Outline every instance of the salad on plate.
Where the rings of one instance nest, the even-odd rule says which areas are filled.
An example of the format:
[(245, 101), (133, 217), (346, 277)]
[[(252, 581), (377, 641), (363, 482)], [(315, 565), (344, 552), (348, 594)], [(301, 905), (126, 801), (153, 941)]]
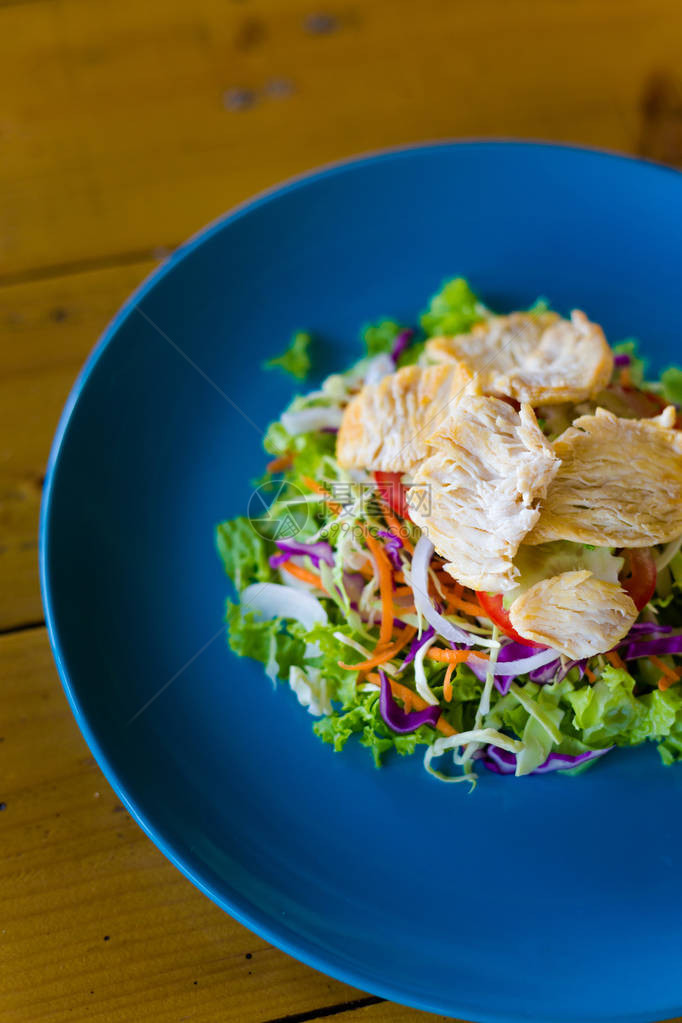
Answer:
[[(610, 346), (601, 327), (577, 309), (564, 319), (540, 299), (532, 308), (499, 316), (484, 305), (463, 278), (454, 278), (433, 296), (417, 326), (385, 320), (364, 328), (365, 357), (294, 401), (269, 428), (264, 443), (270, 457), (245, 515), (218, 525), (217, 546), (239, 598), (227, 604), (228, 643), (234, 652), (260, 660), (273, 683), (281, 679), (312, 716), (314, 732), (338, 752), (355, 736), (380, 766), (386, 755), (421, 753), (427, 772), (445, 782), (475, 781), (484, 769), (500, 774), (579, 773), (616, 748), (655, 741), (664, 765), (682, 759), (682, 423), (682, 371), (672, 367), (650, 382), (633, 339)], [(269, 363), (303, 380), (310, 371), (312, 338), (299, 332), (286, 352)]]

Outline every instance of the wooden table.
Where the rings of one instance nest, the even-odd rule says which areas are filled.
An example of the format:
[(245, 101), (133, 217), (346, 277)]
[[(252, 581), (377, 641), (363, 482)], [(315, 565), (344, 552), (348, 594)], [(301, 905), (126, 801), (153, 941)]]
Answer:
[(442, 1019), (386, 1003), (302, 966), (225, 916), (170, 865), (125, 813), (91, 758), (61, 692), (43, 625), (36, 561), (36, 534), (43, 476), (50, 439), (75, 374), (111, 314), (162, 256), (212, 217), (256, 191), (305, 168), (366, 149), (442, 136), (513, 136), (553, 138), (634, 152), (682, 163), (682, 9), (677, 0), (477, 0), (328, 0), (114, 0), (0, 0), (0, 645), (0, 1023), (228, 1021), (304, 1021), (335, 1015), (340, 1023)]

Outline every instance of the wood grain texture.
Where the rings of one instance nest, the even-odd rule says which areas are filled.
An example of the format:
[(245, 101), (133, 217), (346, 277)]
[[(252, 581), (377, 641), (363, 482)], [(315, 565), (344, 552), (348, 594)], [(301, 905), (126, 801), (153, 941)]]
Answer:
[[(0, 954), (0, 1020), (4, 1023), (60, 1023), (88, 1020), (157, 1023), (180, 1020), (255, 1023), (364, 998), (363, 994), (296, 962), (240, 926), (203, 896), (163, 857), (118, 803), (83, 741), (57, 679), (44, 628), (0, 637), (0, 676), (3, 680), (0, 734)], [(366, 1017), (425, 1020), (432, 1018), (412, 1011), (409, 1015)]]
[(5, 276), (76, 261), (176, 243), (234, 203), (291, 174), (363, 150), (436, 137), (493, 135), (552, 138), (633, 151), (642, 141), (642, 107), (652, 76), (677, 76), (682, 39), (682, 8), (677, 0), (534, 0), (465, 2), (461, 0), (332, 0), (322, 8), (328, 19), (310, 18), (317, 7), (308, 0), (205, 0), (140, 3), (136, 0), (48, 0), (0, 7), (0, 269)]
[(0, 335), (3, 339), (3, 358), (0, 367), (0, 631), (42, 619), (37, 562), (37, 539), (42, 483), (51, 441), (65, 401), (81, 365), (110, 317), (154, 264), (149, 262), (46, 279), (0, 288)]

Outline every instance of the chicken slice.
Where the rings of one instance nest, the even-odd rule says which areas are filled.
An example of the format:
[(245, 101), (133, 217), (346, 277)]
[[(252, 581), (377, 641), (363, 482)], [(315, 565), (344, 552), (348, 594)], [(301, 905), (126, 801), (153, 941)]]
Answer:
[(346, 407), (337, 439), (337, 458), (342, 467), (401, 472), (406, 472), (427, 456), (427, 438), (452, 411), (472, 376), (463, 366), (441, 365), (424, 368), (413, 366), (405, 367), (383, 378), (379, 383), (367, 385)]
[(580, 659), (610, 650), (621, 639), (625, 636), (638, 616), (637, 608), (629, 595), (616, 583), (603, 581), (587, 570), (562, 573), (536, 583), (512, 603), (509, 612), (512, 627), (524, 638), (553, 647), (570, 659)]
[(519, 570), (512, 563), (523, 536), (536, 524), (540, 514), (539, 505), (559, 465), (558, 459), (540, 430), (531, 406), (523, 404), (519, 413), (502, 399), (466, 394), (461, 399), (454, 413), (429, 439), (431, 455), (418, 469), (407, 498), (412, 519), (424, 530), (446, 562), (446, 570), (460, 582), (475, 589), (500, 592), (512, 589)]
[(669, 406), (660, 416), (648, 419), (622, 419), (603, 409), (598, 409), (594, 415), (582, 416), (553, 443), (554, 450), (561, 462), (561, 467), (549, 488), (538, 523), (523, 542), (533, 544), (560, 539), (600, 546), (637, 547), (666, 542), (682, 534), (682, 433), (672, 428), (676, 419), (675, 407)]
[(548, 405), (582, 401), (606, 386), (613, 372), (613, 355), (600, 326), (588, 320), (584, 313), (575, 310), (569, 320), (559, 318), (556, 314), (513, 313), (507, 316), (493, 317), (473, 327), (470, 333), (449, 337), (434, 338), (427, 342), (426, 353), (439, 362), (462, 362), (477, 376), (480, 387), (484, 392), (513, 397), (519, 401)]

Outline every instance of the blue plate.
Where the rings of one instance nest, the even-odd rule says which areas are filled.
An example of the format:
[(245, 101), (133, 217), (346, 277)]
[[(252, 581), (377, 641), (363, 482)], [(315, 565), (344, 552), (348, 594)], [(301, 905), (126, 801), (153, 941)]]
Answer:
[(493, 308), (526, 306), (542, 293), (562, 312), (577, 305), (603, 324), (610, 339), (639, 335), (656, 366), (680, 357), (680, 253), (682, 241), (682, 178), (666, 168), (600, 153), (546, 145), (487, 142), (423, 146), (364, 158), (301, 178), (242, 207), (188, 243), (141, 287), (111, 323), (76, 383), (58, 430), (47, 475), (41, 534), (41, 566), (46, 617), (59, 670), (79, 726), (112, 786), (153, 841), (196, 885), (243, 923), (306, 963), (369, 991), (428, 1010), (484, 1021), (649, 1021), (682, 1013), (682, 978), (670, 956), (682, 945), (678, 852), (682, 845), (682, 768), (663, 768), (654, 748), (613, 754), (583, 777), (483, 778), (475, 794), (430, 780), (415, 757), (377, 770), (359, 746), (337, 756), (312, 735), (310, 719), (284, 685), (274, 693), (260, 666), (230, 655), (220, 629), (228, 585), (214, 550), (213, 527), (221, 518), (246, 512), (251, 480), (262, 469), (261, 432), (291, 395), (284, 375), (260, 373), (260, 360), (282, 349), (292, 330), (305, 326), (325, 338), (326, 372), (359, 355), (358, 325), (385, 314), (410, 322), (445, 276), (464, 273)]

